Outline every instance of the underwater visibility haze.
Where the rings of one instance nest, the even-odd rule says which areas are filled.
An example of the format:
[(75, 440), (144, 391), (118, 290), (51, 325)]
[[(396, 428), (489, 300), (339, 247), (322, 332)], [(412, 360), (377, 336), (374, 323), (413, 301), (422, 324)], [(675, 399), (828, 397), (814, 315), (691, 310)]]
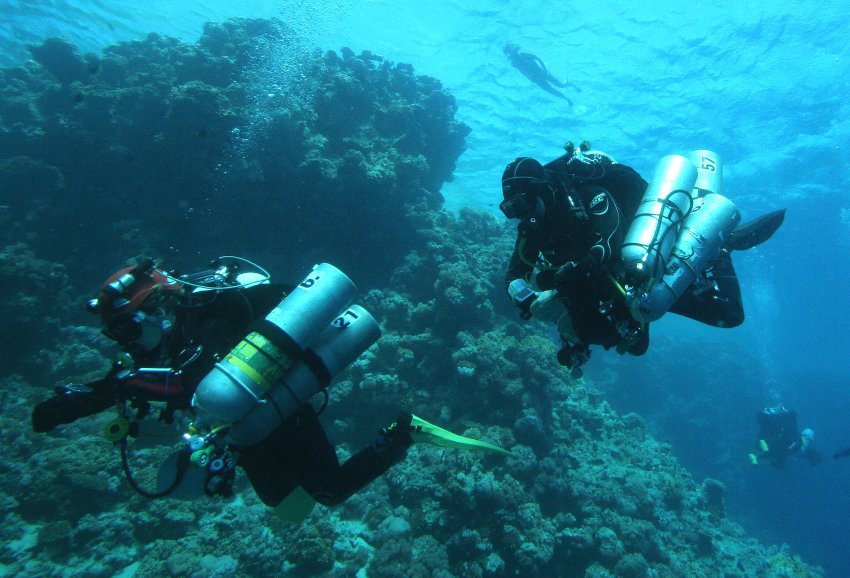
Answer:
[[(0, 476), (3, 524), (0, 575), (53, 576), (850, 576), (850, 460), (830, 457), (850, 445), (850, 351), (847, 346), (850, 233), (850, 39), (842, 3), (717, 2), (699, 7), (668, 0), (578, 3), (378, 0), (112, 3), (80, 0), (1, 1), (0, 38), (0, 311), (7, 325), (0, 339), (0, 437), (6, 449)], [(262, 265), (281, 283), (297, 283), (315, 263), (330, 262), (349, 274), (384, 333), (380, 340), (335, 381), (322, 422), (346, 458), (405, 408), (448, 429), (511, 449), (510, 457), (415, 445), (405, 460), (337, 508), (317, 507), (301, 525), (280, 521), (239, 475), (235, 499), (149, 500), (134, 494), (123, 477), (118, 452), (101, 436), (109, 411), (42, 435), (30, 431), (31, 408), (64, 384), (101, 378), (118, 352), (83, 307), (109, 274), (140, 253), (160, 258), (165, 269), (196, 272), (218, 255), (240, 255)], [(734, 257), (747, 314), (743, 326), (723, 330), (670, 314), (653, 324), (649, 353), (634, 358), (596, 347), (580, 378), (558, 365), (547, 328), (520, 319), (504, 291), (504, 274), (517, 228), (499, 212), (501, 171), (516, 157), (557, 158), (565, 142), (586, 140), (649, 179), (662, 156), (708, 148), (723, 160), (723, 190), (746, 220), (787, 208), (784, 224), (769, 241)], [(792, 459), (780, 470), (747, 459), (757, 442), (756, 412), (779, 403), (796, 410), (800, 428), (813, 428), (821, 464)], [(151, 483), (164, 448), (137, 443), (130, 458), (143, 483)]]

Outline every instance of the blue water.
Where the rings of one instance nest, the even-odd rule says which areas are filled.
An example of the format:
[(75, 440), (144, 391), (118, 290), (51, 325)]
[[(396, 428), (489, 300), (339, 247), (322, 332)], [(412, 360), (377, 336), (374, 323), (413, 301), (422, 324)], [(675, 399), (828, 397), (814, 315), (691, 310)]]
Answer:
[[(717, 477), (726, 483), (730, 515), (753, 535), (772, 543), (787, 543), (810, 562), (825, 565), (830, 576), (850, 576), (846, 537), (850, 534), (850, 460), (827, 460), (815, 469), (800, 461), (781, 471), (743, 465), (756, 432), (754, 411), (778, 397), (799, 412), (801, 425), (815, 428), (817, 444), (825, 455), (850, 445), (850, 348), (848, 344), (850, 283), (850, 38), (843, 2), (778, 3), (722, 0), (700, 5), (664, 0), (612, 0), (568, 3), (424, 0), (296, 2), (150, 1), (141, 3), (70, 0), (0, 1), (0, 66), (16, 65), (28, 57), (25, 46), (52, 35), (63, 35), (86, 52), (155, 32), (193, 41), (200, 35), (203, 22), (235, 16), (284, 18), (300, 32), (305, 46), (373, 51), (392, 61), (412, 63), (418, 73), (436, 77), (458, 98), (458, 118), (473, 128), (453, 181), (444, 188), (447, 208), (473, 207), (496, 211), (503, 165), (519, 154), (553, 159), (566, 139), (587, 140), (648, 176), (659, 157), (705, 147), (724, 158), (724, 193), (735, 201), (746, 219), (777, 208), (788, 207), (787, 222), (771, 242), (735, 257), (745, 294), (748, 322), (736, 330), (714, 330), (680, 319), (664, 319), (654, 327), (653, 346), (648, 356), (634, 360), (596, 354), (586, 373), (605, 382), (617, 410), (645, 412), (657, 436), (670, 442), (679, 458), (698, 476)], [(509, 66), (501, 50), (507, 41), (541, 57), (555, 76), (581, 87), (564, 89), (573, 106), (540, 90)], [(651, 408), (646, 394), (664, 391), (662, 402)]]

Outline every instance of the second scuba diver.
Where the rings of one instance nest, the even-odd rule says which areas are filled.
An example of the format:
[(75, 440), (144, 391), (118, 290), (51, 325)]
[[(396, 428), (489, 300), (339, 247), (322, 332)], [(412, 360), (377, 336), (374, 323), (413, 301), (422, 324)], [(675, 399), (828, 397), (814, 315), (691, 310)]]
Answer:
[(752, 465), (757, 465), (766, 458), (774, 468), (780, 469), (784, 467), (787, 459), (794, 456), (803, 458), (811, 464), (816, 465), (822, 461), (822, 456), (813, 448), (814, 436), (814, 431), (808, 428), (798, 431), (796, 411), (786, 409), (782, 404), (766, 408), (757, 413), (757, 422), (759, 427), (757, 448), (755, 452), (748, 455)]
[(585, 141), (578, 148), (568, 142), (566, 154), (544, 165), (531, 157), (521, 157), (508, 164), (503, 174), (501, 211), (509, 219), (518, 219), (517, 239), (505, 276), (507, 291), (525, 319), (532, 317), (555, 324), (562, 341), (557, 360), (578, 375), (594, 344), (641, 356), (649, 346), (649, 324), (669, 311), (718, 327), (735, 327), (744, 321), (740, 287), (731, 261), (731, 251), (748, 249), (766, 241), (783, 222), (784, 210), (775, 211), (745, 225), (739, 225), (740, 216), (734, 204), (721, 194), (722, 163), (712, 151), (694, 151), (686, 156), (672, 155), (661, 159), (649, 184), (632, 168), (617, 162), (604, 152), (591, 150)]
[[(453, 434), (408, 413), (401, 413), (393, 424), (380, 430), (374, 442), (340, 464), (310, 399), (324, 393), (331, 380), (380, 337), (380, 327), (367, 310), (353, 303), (357, 289), (346, 275), (328, 263), (317, 265), (297, 287), (272, 284), (266, 271), (238, 257), (222, 257), (208, 270), (192, 275), (176, 276), (159, 269), (151, 258), (143, 258), (109, 276), (88, 308), (99, 315), (104, 335), (120, 344), (125, 355), (101, 381), (58, 388), (55, 396), (35, 406), (32, 417), (33, 429), (40, 433), (116, 406), (119, 416), (108, 424), (104, 434), (120, 448), (124, 472), (133, 489), (148, 498), (186, 494), (231, 495), (237, 466), (243, 468), (259, 498), (283, 517), (296, 522), (308, 514), (315, 502), (330, 506), (342, 502), (403, 458), (412, 442), (425, 442), (442, 446), (510, 453), (490, 444)], [(143, 489), (130, 471), (127, 439), (139, 435), (154, 406), (160, 407), (158, 419), (171, 424), (177, 411), (189, 411), (194, 418), (179, 448), (161, 469), (157, 489)], [(251, 264), (254, 271), (239, 273), (240, 264)]]

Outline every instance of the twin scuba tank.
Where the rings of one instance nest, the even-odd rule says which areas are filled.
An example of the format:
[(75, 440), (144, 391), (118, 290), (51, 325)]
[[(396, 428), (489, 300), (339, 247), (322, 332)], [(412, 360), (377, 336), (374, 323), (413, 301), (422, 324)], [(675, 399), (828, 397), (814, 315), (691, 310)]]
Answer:
[[(356, 285), (342, 272), (330, 264), (318, 264), (263, 320), (254, 324), (247, 335), (199, 382), (191, 403), (196, 417), (191, 433), (184, 434), (187, 449), (176, 452), (161, 465), (157, 478), (160, 495), (194, 498), (200, 493), (230, 495), (235, 463), (229, 449), (231, 444), (246, 447), (262, 441), (315, 395), (326, 388), (335, 376), (353, 362), (381, 336), (381, 330), (373, 316), (361, 306), (352, 303), (357, 293)], [(197, 467), (180, 466), (182, 451), (189, 451), (189, 461)]]
[(672, 155), (660, 159), (623, 243), (622, 258), (626, 278), (631, 285), (626, 296), (634, 317), (640, 321), (653, 321), (660, 318), (719, 254), (723, 243), (739, 223), (740, 215), (734, 204), (720, 193), (722, 186), (722, 165), (719, 156), (708, 150), (696, 150), (686, 156)]
[(353, 362), (381, 336), (380, 327), (371, 314), (359, 305), (351, 304), (357, 292), (356, 286), (343, 272), (331, 265), (324, 263), (316, 266), (307, 277), (237, 344), (225, 358), (216, 364), (198, 385), (192, 401), (192, 406), (200, 422), (213, 427), (229, 425), (228, 440), (240, 446), (252, 445), (264, 439), (303, 404), (328, 385), (333, 377)]

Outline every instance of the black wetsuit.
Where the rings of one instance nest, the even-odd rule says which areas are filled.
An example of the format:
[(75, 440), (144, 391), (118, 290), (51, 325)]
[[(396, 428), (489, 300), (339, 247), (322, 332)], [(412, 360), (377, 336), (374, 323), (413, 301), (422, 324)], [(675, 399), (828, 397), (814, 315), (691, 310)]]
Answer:
[[(165, 418), (169, 419), (172, 411), (188, 409), (197, 386), (218, 360), (222, 359), (247, 333), (252, 323), (266, 316), (281, 300), (291, 287), (279, 285), (257, 285), (246, 289), (201, 293), (177, 309), (174, 327), (160, 349), (148, 353), (127, 348), (137, 367), (155, 367), (180, 369), (179, 378), (162, 373), (138, 374), (122, 383), (120, 395), (145, 414), (150, 401), (166, 402)], [(383, 473), (399, 458), (404, 448), (375, 448), (370, 445), (341, 466), (313, 407), (305, 405), (262, 441), (248, 448), (239, 448), (237, 462), (246, 472), (259, 497), (268, 505), (276, 505), (299, 484), (319, 502), (328, 505), (339, 503)], [(46, 432), (61, 424), (94, 414), (114, 406), (116, 402), (116, 385), (112, 373), (102, 380), (89, 384), (90, 392), (58, 395), (37, 405), (33, 413), (34, 431)]]
[[(542, 290), (555, 288), (554, 272), (569, 261), (578, 263), (592, 258), (593, 271), (572, 286), (567, 294), (560, 290), (578, 336), (584, 344), (599, 344), (607, 349), (616, 346), (635, 355), (643, 355), (649, 344), (649, 325), (640, 326), (633, 318), (620, 291), (610, 277), (621, 279), (621, 245), (648, 184), (634, 169), (624, 165), (605, 162), (588, 165), (569, 161), (568, 154), (545, 165), (550, 198), (544, 200), (546, 210), (543, 222), (531, 223), (528, 219), (520, 223), (515, 248), (506, 272), (506, 285), (518, 278), (528, 279), (535, 267), (544, 272), (537, 274), (537, 287)], [(705, 273), (716, 283), (693, 284), (671, 308), (672, 312), (715, 326), (735, 326), (744, 321), (740, 290), (728, 250), (724, 249)]]
[(560, 81), (553, 76), (539, 57), (533, 54), (520, 51), (518, 46), (510, 43), (504, 46), (503, 50), (511, 62), (512, 66), (534, 83), (547, 92), (565, 100), (572, 107), (572, 101), (566, 96), (554, 87), (566, 88), (568, 84)]
[(788, 457), (793, 456), (798, 456), (802, 457), (814, 465), (819, 464), (822, 458), (811, 446), (806, 447), (797, 428), (797, 412), (781, 407), (767, 408), (757, 413), (757, 420), (759, 428), (759, 441), (763, 440), (767, 445), (767, 453), (760, 446), (757, 450), (767, 457), (773, 467), (783, 468)]
[(327, 506), (337, 505), (381, 475), (398, 460), (406, 447), (377, 447), (369, 445), (340, 465), (334, 446), (329, 441), (311, 405), (304, 405), (263, 441), (241, 451), (238, 463), (246, 472), (256, 493), (265, 504), (275, 507), (299, 485), (318, 502)]

